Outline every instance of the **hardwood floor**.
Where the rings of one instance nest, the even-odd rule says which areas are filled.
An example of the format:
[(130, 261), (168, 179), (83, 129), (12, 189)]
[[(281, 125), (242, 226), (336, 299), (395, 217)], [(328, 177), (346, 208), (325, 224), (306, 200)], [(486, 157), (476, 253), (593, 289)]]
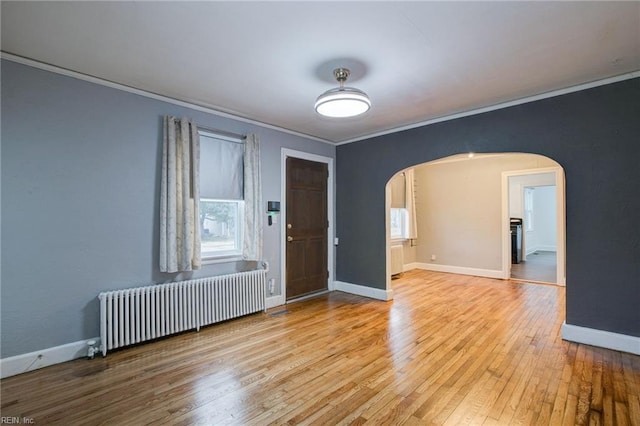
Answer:
[(560, 335), (565, 303), (564, 288), (413, 270), (394, 282), (394, 301), (384, 302), (338, 292), (288, 305), (286, 311), (257, 314), (163, 340), (110, 353), (105, 359), (78, 360), (1, 380), (2, 416), (26, 416), (41, 425), (141, 425), (145, 424), (198, 425), (250, 424), (385, 425), (399, 424), (572, 425), (577, 424), (640, 425), (640, 356), (562, 341)]

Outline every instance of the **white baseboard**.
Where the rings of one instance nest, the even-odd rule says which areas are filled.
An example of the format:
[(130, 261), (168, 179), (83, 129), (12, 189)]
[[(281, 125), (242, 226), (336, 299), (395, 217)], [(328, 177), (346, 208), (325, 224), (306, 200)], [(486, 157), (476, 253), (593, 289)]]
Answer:
[(419, 263), (414, 262), (412, 263), (404, 264), (403, 267), (403, 272), (406, 272), (415, 269), (419, 269)]
[[(92, 340), (96, 341), (96, 347), (100, 347), (100, 338), (96, 337), (80, 341), (70, 343), (33, 352), (6, 358), (0, 359), (0, 377), (1, 379), (52, 365), (69, 361), (79, 358), (86, 357), (88, 353), (88, 348), (87, 341)], [(100, 357), (100, 354), (95, 355)]]
[(379, 300), (388, 301), (393, 299), (393, 291), (391, 290), (380, 289), (349, 283), (338, 281), (334, 281), (334, 290), (341, 291), (348, 293), (354, 294)]
[(565, 322), (562, 326), (562, 338), (569, 341), (596, 346), (619, 351), (640, 355), (640, 337), (626, 335), (595, 329), (568, 324)]
[(275, 307), (280, 306), (285, 304), (285, 300), (283, 295), (276, 295), (278, 296), (267, 297), (265, 301), (265, 309), (269, 309)]
[(408, 265), (412, 267), (412, 269), (421, 269), (439, 272), (453, 273), (457, 274), (477, 276), (491, 278), (503, 279), (503, 274), (501, 270), (493, 270), (446, 265), (416, 262)]

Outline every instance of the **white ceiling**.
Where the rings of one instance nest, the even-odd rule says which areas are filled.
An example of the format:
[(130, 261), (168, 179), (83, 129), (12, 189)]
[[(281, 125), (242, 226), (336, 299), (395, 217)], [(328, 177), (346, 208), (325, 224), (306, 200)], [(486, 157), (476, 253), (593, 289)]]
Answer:
[[(437, 118), (640, 70), (640, 2), (308, 2), (2, 2), (2, 51), (9, 53), (333, 142), (354, 140)], [(347, 84), (368, 92), (374, 106), (363, 116), (347, 119), (327, 119), (314, 113), (314, 100), (321, 93), (337, 85), (331, 71), (338, 66), (349, 67), (353, 73)]]

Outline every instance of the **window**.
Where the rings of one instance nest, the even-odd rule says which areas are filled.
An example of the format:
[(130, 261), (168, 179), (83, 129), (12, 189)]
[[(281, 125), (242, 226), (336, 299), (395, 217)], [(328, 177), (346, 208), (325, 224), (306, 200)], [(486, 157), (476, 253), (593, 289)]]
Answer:
[(525, 231), (533, 231), (534, 227), (533, 220), (533, 200), (534, 188), (530, 187), (524, 187), (524, 207), (525, 215), (524, 219)]
[(233, 256), (240, 255), (242, 251), (242, 230), (243, 202), (236, 200), (219, 200), (200, 198), (201, 255), (203, 259), (224, 256)]
[(241, 140), (215, 134), (200, 130), (200, 206), (201, 254), (202, 260), (210, 260), (225, 257), (237, 257), (242, 255), (242, 237), (244, 212), (243, 189), (243, 145)]
[(408, 228), (409, 220), (408, 211), (406, 207), (406, 192), (405, 173), (398, 173), (389, 181), (391, 203), (390, 207), (390, 239), (406, 239), (408, 236)]
[(408, 210), (405, 208), (390, 208), (390, 220), (391, 224), (390, 229), (390, 235), (391, 239), (406, 239), (408, 234), (407, 230), (408, 224)]

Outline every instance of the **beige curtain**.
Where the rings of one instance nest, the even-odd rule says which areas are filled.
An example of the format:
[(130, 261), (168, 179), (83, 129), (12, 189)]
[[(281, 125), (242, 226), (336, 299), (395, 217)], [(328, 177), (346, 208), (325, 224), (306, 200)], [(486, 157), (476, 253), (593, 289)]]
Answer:
[(251, 260), (262, 261), (263, 232), (263, 219), (260, 156), (260, 146), (258, 136), (250, 133), (246, 138), (244, 148), (244, 205), (245, 215), (243, 239), (243, 258), (247, 260)]
[(392, 178), (390, 183), (391, 189), (391, 208), (405, 208), (406, 206), (405, 197), (406, 199), (406, 193), (405, 178), (404, 173), (399, 173)]
[(404, 172), (405, 178), (405, 205), (408, 212), (408, 233), (407, 238), (412, 239), (418, 239), (417, 228), (417, 219), (415, 201), (415, 176), (414, 169), (409, 169)]
[(161, 182), (160, 237), (160, 256), (159, 263), (161, 272), (169, 272), (190, 271), (201, 267), (200, 250), (199, 207), (199, 160), (200, 154), (198, 130), (195, 123), (185, 118), (179, 119), (167, 115), (164, 119), (164, 133)]

